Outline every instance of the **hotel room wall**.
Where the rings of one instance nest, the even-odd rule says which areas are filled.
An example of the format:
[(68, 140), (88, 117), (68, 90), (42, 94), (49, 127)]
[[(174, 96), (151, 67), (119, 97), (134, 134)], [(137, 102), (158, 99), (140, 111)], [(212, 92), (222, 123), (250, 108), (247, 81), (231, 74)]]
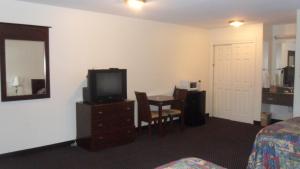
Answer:
[(98, 13), (30, 3), (14, 0), (0, 0), (0, 22), (4, 22), (50, 26), (50, 63), (51, 99), (21, 101), (0, 103), (0, 154), (42, 146), (76, 139), (75, 102), (82, 100), (82, 87), (86, 85), (86, 78), (87, 70), (92, 68), (99, 69), (114, 67), (128, 69), (128, 89), (129, 99), (135, 99), (134, 90), (145, 91), (149, 94), (171, 93), (176, 83), (183, 79), (203, 81), (203, 89), (207, 89), (209, 80), (209, 46), (208, 35), (206, 30), (176, 25)]

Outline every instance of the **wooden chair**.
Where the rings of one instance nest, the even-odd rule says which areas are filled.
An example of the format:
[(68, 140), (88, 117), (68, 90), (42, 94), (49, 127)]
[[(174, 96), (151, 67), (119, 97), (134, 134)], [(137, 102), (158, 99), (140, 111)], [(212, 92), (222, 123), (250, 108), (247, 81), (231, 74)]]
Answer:
[(185, 89), (179, 89), (175, 87), (174, 91), (173, 96), (177, 101), (178, 102), (174, 102), (171, 106), (171, 109), (167, 109), (162, 112), (164, 112), (169, 115), (171, 122), (173, 122), (174, 117), (178, 117), (180, 118), (181, 126), (182, 130), (184, 127), (184, 115), (186, 99), (188, 91)]
[(162, 116), (160, 119), (159, 114), (159, 112), (157, 111), (152, 111), (151, 112), (150, 107), (146, 93), (142, 92), (135, 92), (136, 98), (137, 98), (138, 112), (138, 127), (140, 132), (142, 125), (141, 127), (142, 122), (147, 122), (148, 124), (148, 131), (149, 135), (151, 135), (151, 131), (152, 123), (157, 124), (158, 124), (158, 120), (164, 120), (166, 123), (168, 116), (169, 115), (164, 112), (162, 112)]

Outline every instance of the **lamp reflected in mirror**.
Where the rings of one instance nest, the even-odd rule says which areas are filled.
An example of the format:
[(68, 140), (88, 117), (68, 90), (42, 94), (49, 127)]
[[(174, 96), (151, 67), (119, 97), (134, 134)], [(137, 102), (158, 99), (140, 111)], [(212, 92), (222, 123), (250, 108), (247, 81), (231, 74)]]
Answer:
[(15, 88), (15, 95), (18, 95), (18, 87), (20, 86), (19, 77), (17, 76), (16, 75), (13, 79), (11, 86)]

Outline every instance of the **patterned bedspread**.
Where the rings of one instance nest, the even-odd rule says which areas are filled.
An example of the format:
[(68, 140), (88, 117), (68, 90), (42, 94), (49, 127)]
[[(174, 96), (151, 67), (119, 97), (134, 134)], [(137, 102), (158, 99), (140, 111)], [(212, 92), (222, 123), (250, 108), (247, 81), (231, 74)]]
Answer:
[(280, 122), (269, 126), (263, 129), (257, 134), (256, 138), (251, 155), (250, 155), (247, 169), (300, 169), (300, 118), (295, 118), (289, 120)]
[(162, 166), (155, 168), (156, 169), (225, 169), (225, 168), (218, 166), (210, 162), (208, 162), (204, 160), (197, 158), (186, 158), (176, 161), (172, 162)]

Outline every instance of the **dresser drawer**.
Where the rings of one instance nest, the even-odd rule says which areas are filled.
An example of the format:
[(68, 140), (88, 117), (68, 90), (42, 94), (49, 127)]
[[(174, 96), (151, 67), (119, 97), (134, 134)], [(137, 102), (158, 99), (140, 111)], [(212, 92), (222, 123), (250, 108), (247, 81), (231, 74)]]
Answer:
[(133, 114), (134, 110), (134, 106), (133, 102), (121, 102), (123, 103), (118, 103), (114, 105), (110, 105), (95, 107), (93, 107), (92, 114), (92, 118), (97, 119), (111, 119), (127, 117), (131, 117)]
[(92, 110), (92, 118), (112, 118), (110, 117), (114, 116), (115, 109), (113, 107), (109, 106), (96, 106), (98, 107), (93, 107)]
[(121, 112), (118, 114), (122, 116), (122, 117), (126, 117), (131, 116), (134, 112), (134, 106), (133, 102), (123, 102), (125, 103), (120, 103), (118, 107), (116, 107), (116, 111), (117, 111)]
[(107, 140), (120, 139), (125, 136), (133, 134), (135, 134), (135, 128), (132, 126), (130, 127), (119, 128), (117, 129), (104, 132), (97, 131), (99, 132), (94, 132), (94, 133), (92, 137), (98, 140)]
[(92, 119), (90, 119), (94, 122), (92, 123), (96, 122), (107, 123), (113, 123), (111, 122), (117, 123), (128, 120), (129, 119), (133, 119), (134, 117), (134, 112), (130, 111), (114, 111), (112, 112), (93, 112), (92, 115)]
[(92, 125), (92, 129), (93, 131), (102, 132), (110, 131), (116, 129), (121, 128), (125, 128), (134, 126), (134, 119), (132, 114), (132, 117), (124, 118), (116, 118), (116, 119), (111, 121), (101, 120), (93, 120)]
[(124, 128), (124, 129), (113, 131), (115, 132), (101, 133), (95, 134), (92, 139), (92, 146), (96, 148), (103, 148), (121, 144), (130, 142), (134, 140), (136, 135), (134, 128)]

